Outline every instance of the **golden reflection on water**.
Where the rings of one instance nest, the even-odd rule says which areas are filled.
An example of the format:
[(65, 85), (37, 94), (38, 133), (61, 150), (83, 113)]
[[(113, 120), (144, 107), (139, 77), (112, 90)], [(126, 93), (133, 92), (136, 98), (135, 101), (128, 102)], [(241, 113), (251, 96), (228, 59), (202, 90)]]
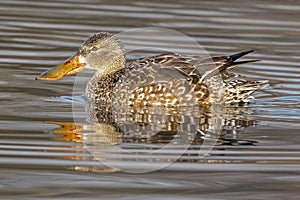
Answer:
[[(127, 162), (135, 161), (152, 162), (193, 162), (214, 163), (227, 162), (224, 160), (202, 159), (198, 153), (186, 153), (183, 148), (200, 151), (203, 146), (212, 145), (205, 148), (213, 148), (213, 146), (232, 145), (239, 145), (239, 142), (244, 145), (253, 145), (254, 141), (240, 141), (233, 139), (239, 130), (256, 125), (256, 121), (246, 118), (245, 114), (251, 114), (252, 110), (246, 106), (223, 107), (223, 113), (217, 115), (211, 114), (211, 109), (207, 108), (200, 110), (193, 107), (170, 108), (156, 107), (130, 107), (129, 113), (119, 113), (113, 110), (109, 107), (105, 107), (92, 103), (87, 103), (87, 108), (88, 116), (87, 123), (45, 121), (49, 124), (54, 124), (60, 126), (50, 131), (55, 135), (56, 140), (79, 143), (80, 145), (72, 146), (73, 152), (79, 154), (74, 156), (63, 156), (62, 159), (73, 160), (89, 160), (104, 161), (115, 160)], [(112, 172), (120, 170), (115, 167), (74, 166), (68, 169), (85, 171), (106, 172)], [(169, 154), (174, 149), (182, 151), (178, 158), (173, 158), (172, 152), (168, 158), (168, 156), (160, 158), (161, 155)], [(152, 154), (152, 151), (163, 150), (162, 154)], [(83, 152), (91, 155), (89, 156), (81, 156)]]

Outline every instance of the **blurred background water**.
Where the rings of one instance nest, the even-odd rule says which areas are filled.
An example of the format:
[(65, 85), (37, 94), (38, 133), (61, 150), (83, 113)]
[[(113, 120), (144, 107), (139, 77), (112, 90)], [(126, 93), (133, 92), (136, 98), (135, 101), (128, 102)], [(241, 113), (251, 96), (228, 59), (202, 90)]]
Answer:
[[(299, 194), (300, 116), (300, 69), (299, 62), (300, 3), (296, 1), (235, 1), (111, 1), (86, 0), (48, 1), (21, 0), (7, 1), (0, 1), (0, 99), (1, 103), (0, 128), (0, 196), (4, 199), (37, 199), (46, 198), (69, 199), (119, 199), (152, 199), (156, 198), (173, 199), (260, 199), (297, 199)], [(72, 106), (73, 85), (76, 77), (68, 77), (54, 83), (34, 81), (34, 77), (54, 65), (58, 64), (74, 53), (86, 38), (92, 33), (106, 31), (116, 34), (130, 29), (142, 27), (162, 27), (178, 31), (191, 37), (201, 44), (210, 54), (230, 54), (243, 50), (253, 49), (256, 51), (247, 57), (262, 61), (241, 66), (233, 71), (254, 79), (269, 80), (270, 86), (255, 94), (256, 102), (247, 107), (247, 112), (235, 114), (250, 123), (236, 133), (227, 134), (223, 141), (213, 149), (209, 157), (203, 159), (194, 156), (191, 148), (180, 161), (160, 170), (149, 173), (133, 174), (105, 168), (86, 151), (78, 135), (73, 136), (70, 131), (74, 130)], [(156, 41), (163, 46), (177, 41), (159, 36)], [(156, 162), (141, 160), (140, 165), (146, 167)], [(79, 77), (84, 81), (89, 75), (83, 72)], [(130, 56), (146, 56), (146, 52), (140, 52)], [(142, 43), (136, 43), (134, 48), (143, 47)], [(188, 52), (190, 46), (181, 46)], [(127, 165), (136, 165), (128, 160)]]

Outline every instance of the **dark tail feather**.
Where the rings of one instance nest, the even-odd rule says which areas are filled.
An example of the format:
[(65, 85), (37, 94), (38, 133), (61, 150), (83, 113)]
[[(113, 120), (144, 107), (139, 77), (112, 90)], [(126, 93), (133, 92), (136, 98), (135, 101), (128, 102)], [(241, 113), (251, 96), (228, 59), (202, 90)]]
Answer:
[(245, 51), (231, 55), (230, 54), (229, 59), (233, 62), (238, 59), (245, 55), (246, 55), (253, 52), (255, 50), (247, 50), (249, 51)]
[(244, 64), (247, 63), (261, 61), (259, 60), (248, 60), (236, 62), (235, 61), (240, 58), (250, 53), (254, 52), (254, 50), (247, 50), (249, 51), (245, 51), (238, 53), (228, 56), (228, 60), (224, 66), (225, 69), (222, 70), (224, 70), (231, 67), (231, 66), (235, 66), (240, 64)]
[(217, 68), (209, 71), (202, 76), (201, 81), (203, 81), (208, 78), (220, 73), (226, 70), (234, 67), (240, 64), (242, 64), (259, 61), (260, 60), (248, 60), (235, 62), (235, 61), (243, 56), (248, 54), (254, 51), (255, 50), (248, 50), (250, 51), (246, 51), (234, 54), (227, 57), (224, 63), (224, 64)]

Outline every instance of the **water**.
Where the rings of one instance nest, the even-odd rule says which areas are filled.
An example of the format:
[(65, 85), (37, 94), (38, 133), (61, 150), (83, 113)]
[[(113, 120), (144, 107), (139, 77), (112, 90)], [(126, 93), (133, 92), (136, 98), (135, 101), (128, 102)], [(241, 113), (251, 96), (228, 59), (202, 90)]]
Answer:
[[(299, 60), (300, 4), (296, 1), (289, 1), (282, 3), (274, 1), (253, 1), (236, 3), (235, 1), (167, 1), (163, 3), (150, 1), (111, 1), (107, 2), (95, 1), (1, 1), (0, 12), (0, 64), (1, 68), (0, 91), (1, 105), (0, 126), (0, 153), (1, 199), (37, 199), (46, 198), (69, 199), (117, 199), (152, 199), (156, 198), (173, 199), (238, 199), (242, 196), (246, 199), (297, 199), (299, 194), (300, 116), (299, 96), (300, 82)], [(243, 50), (254, 49), (255, 52), (246, 57), (262, 61), (241, 66), (235, 71), (252, 79), (269, 80), (270, 86), (255, 94), (255, 103), (237, 110), (233, 108), (230, 112), (236, 125), (228, 124), (226, 134), (213, 141), (217, 143), (207, 157), (198, 157), (202, 139), (198, 138), (178, 160), (173, 157), (180, 154), (183, 146), (190, 139), (183, 137), (174, 141), (179, 144), (154, 155), (145, 155), (149, 149), (161, 148), (162, 142), (175, 140), (162, 136), (149, 140), (139, 141), (130, 139), (122, 141), (120, 147), (141, 152), (134, 158), (123, 152), (113, 152), (117, 150), (97, 146), (106, 162), (98, 162), (83, 145), (81, 135), (87, 126), (83, 123), (74, 128), (73, 122), (84, 121), (88, 116), (80, 109), (73, 118), (72, 102), (82, 106), (81, 91), (73, 91), (74, 81), (82, 80), (82, 86), (89, 76), (89, 72), (84, 72), (76, 77), (68, 77), (56, 82), (34, 82), (34, 77), (54, 65), (58, 64), (76, 51), (84, 39), (94, 32), (106, 31), (116, 34), (129, 29), (141, 27), (164, 27), (184, 33), (197, 41), (211, 54), (222, 54), (226, 55)], [(116, 166), (128, 171), (149, 169), (168, 163), (163, 169), (147, 173), (127, 173), (116, 170)], [(159, 45), (165, 47), (177, 41), (173, 38), (167, 38), (162, 35), (156, 38)], [(130, 54), (131, 58), (148, 55), (152, 52), (142, 51)], [(185, 53), (194, 52), (190, 45), (184, 45), (180, 47)], [(116, 144), (120, 144), (119, 137), (109, 137)], [(137, 41), (132, 48), (143, 46)], [(84, 134), (85, 140), (94, 135)]]

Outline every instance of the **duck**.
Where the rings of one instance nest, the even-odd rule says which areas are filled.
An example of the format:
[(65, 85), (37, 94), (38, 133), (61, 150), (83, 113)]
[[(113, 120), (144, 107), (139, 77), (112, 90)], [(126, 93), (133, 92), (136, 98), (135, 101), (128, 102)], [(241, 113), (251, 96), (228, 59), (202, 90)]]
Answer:
[[(229, 104), (251, 103), (254, 99), (250, 96), (258, 90), (266, 86), (266, 81), (256, 80), (248, 80), (240, 75), (229, 71), (234, 67), (244, 64), (259, 61), (257, 60), (238, 60), (242, 57), (254, 51), (251, 50), (244, 51), (227, 56), (207, 56), (203, 57), (186, 55), (181, 55), (177, 53), (169, 52), (153, 56), (140, 58), (130, 62), (126, 60), (123, 46), (120, 40), (112, 34), (107, 32), (101, 32), (92, 35), (86, 40), (75, 55), (69, 58), (61, 64), (44, 72), (34, 79), (41, 80), (55, 81), (67, 76), (76, 74), (86, 69), (90, 69), (95, 70), (94, 75), (87, 84), (85, 96), (89, 100), (105, 105), (118, 101), (126, 99), (126, 103), (130, 106), (162, 106), (169, 107), (197, 105), (204, 107), (208, 107), (213, 103), (223, 102)], [(222, 94), (213, 99), (213, 90), (219, 93), (222, 89)]]

